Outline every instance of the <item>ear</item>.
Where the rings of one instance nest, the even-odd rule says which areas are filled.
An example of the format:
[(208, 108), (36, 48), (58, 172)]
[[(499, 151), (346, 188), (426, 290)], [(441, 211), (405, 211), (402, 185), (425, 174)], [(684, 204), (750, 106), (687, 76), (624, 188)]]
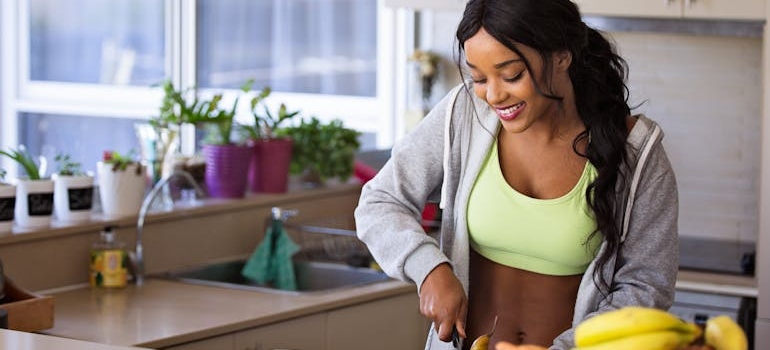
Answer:
[(555, 68), (559, 70), (565, 71), (569, 69), (572, 60), (572, 56), (570, 52), (565, 50), (566, 51), (560, 51), (553, 54), (553, 60)]

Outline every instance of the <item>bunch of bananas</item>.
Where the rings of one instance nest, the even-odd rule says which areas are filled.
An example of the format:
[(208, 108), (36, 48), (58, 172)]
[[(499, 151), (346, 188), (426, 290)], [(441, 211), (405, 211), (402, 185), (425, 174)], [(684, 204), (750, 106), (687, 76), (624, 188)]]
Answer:
[(672, 314), (659, 309), (635, 306), (630, 306), (597, 315), (582, 322), (575, 329), (575, 350), (669, 350), (684, 349), (703, 335), (705, 344), (716, 350), (748, 350), (748, 345), (746, 335), (741, 327), (731, 318), (725, 315), (712, 317), (707, 320), (704, 330), (696, 324), (684, 321)]

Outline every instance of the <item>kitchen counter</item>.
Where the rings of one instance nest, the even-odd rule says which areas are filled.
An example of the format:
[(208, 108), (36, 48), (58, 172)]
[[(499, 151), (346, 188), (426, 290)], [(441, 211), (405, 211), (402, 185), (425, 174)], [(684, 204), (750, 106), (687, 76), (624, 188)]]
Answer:
[(344, 289), (295, 295), (256, 292), (188, 284), (163, 279), (149, 278), (142, 287), (133, 285), (117, 290), (94, 289), (86, 285), (47, 294), (54, 296), (56, 303), (54, 328), (43, 331), (44, 334), (118, 346), (135, 346), (153, 348), (161, 348), (243, 330), (306, 315), (406, 293), (415, 293), (414, 285), (408, 283), (392, 280)]
[(4, 349), (23, 350), (49, 350), (53, 349), (60, 350), (131, 350), (142, 349), (137, 347), (133, 347), (115, 346), (62, 338), (45, 335), (4, 329), (0, 329), (0, 348)]
[(704, 272), (684, 270), (680, 270), (677, 277), (676, 288), (680, 290), (735, 296), (744, 297), (758, 297), (757, 281), (755, 277), (739, 275), (734, 275)]

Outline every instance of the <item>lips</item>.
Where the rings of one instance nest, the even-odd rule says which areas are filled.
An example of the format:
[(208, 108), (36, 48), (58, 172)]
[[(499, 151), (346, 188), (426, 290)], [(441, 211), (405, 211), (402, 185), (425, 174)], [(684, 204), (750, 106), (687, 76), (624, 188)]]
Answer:
[(522, 101), (514, 105), (502, 108), (497, 108), (495, 109), (499, 117), (503, 120), (513, 120), (518, 116), (525, 106), (525, 102)]

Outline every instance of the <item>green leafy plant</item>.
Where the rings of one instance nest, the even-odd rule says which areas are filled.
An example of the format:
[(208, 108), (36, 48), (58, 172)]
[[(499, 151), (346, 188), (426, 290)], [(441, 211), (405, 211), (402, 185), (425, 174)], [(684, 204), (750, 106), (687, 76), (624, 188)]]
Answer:
[(208, 119), (211, 114), (218, 108), (218, 104), (222, 98), (222, 94), (216, 94), (207, 100), (202, 99), (196, 94), (195, 85), (182, 90), (177, 89), (171, 80), (166, 80), (161, 83), (164, 93), (158, 115), (150, 120), (150, 124), (157, 127), (168, 127), (172, 125), (180, 125), (184, 123), (195, 123), (198, 121)]
[[(163, 119), (164, 111), (175, 110), (179, 110), (178, 119), (183, 122), (192, 123), (201, 126), (207, 129), (207, 134), (204, 142), (217, 145), (226, 145), (235, 143), (233, 137), (233, 127), (235, 123), (235, 115), (241, 95), (237, 96), (230, 109), (223, 109), (219, 105), (222, 100), (222, 93), (215, 94), (210, 100), (202, 100), (196, 95), (191, 102), (187, 103), (182, 92), (173, 90), (166, 90), (171, 96), (165, 99), (161, 108), (161, 119)], [(243, 94), (251, 91), (251, 87), (254, 83), (254, 79), (249, 79), (241, 86), (240, 90)], [(176, 108), (170, 108), (167, 104), (169, 100), (178, 107)], [(177, 120), (176, 117), (170, 117), (165, 120)]]
[(62, 153), (58, 153), (54, 159), (57, 164), (57, 172), (59, 175), (70, 176), (80, 176), (85, 174), (81, 168), (81, 163), (73, 161), (70, 156), (70, 155)]
[(0, 155), (8, 157), (15, 161), (24, 168), (27, 175), (30, 180), (38, 180), (42, 179), (42, 174), (43, 172), (41, 168), (38, 164), (25, 148), (23, 146), (16, 149), (4, 150), (0, 150)]
[[(289, 112), (287, 106), (282, 103), (279, 107), (276, 114), (271, 113), (267, 106), (263, 105), (263, 101), (270, 95), (271, 91), (270, 87), (265, 87), (261, 92), (253, 97), (250, 102), (251, 111), (253, 118), (253, 123), (250, 125), (240, 125), (240, 130), (243, 137), (254, 140), (259, 139), (272, 139), (276, 137), (275, 132), (283, 123), (299, 115), (300, 111)], [(259, 106), (263, 106), (264, 114), (260, 114), (257, 110)]]
[(136, 167), (136, 174), (139, 175), (142, 173), (142, 166), (136, 158), (135, 151), (131, 150), (128, 154), (122, 154), (117, 151), (104, 151), (103, 154), (103, 159), (102, 159), (105, 164), (112, 164), (112, 171), (125, 171), (129, 165), (136, 164), (140, 165)]
[(324, 123), (315, 117), (311, 117), (308, 121), (304, 119), (297, 125), (280, 128), (275, 132), (279, 136), (287, 136), (293, 140), (292, 159), (290, 169), (290, 174), (300, 174), (309, 169), (317, 171), (322, 180), (327, 178), (338, 177), (345, 182), (353, 173), (353, 165), (355, 153), (360, 149), (359, 131), (345, 127), (342, 121), (337, 119)]

